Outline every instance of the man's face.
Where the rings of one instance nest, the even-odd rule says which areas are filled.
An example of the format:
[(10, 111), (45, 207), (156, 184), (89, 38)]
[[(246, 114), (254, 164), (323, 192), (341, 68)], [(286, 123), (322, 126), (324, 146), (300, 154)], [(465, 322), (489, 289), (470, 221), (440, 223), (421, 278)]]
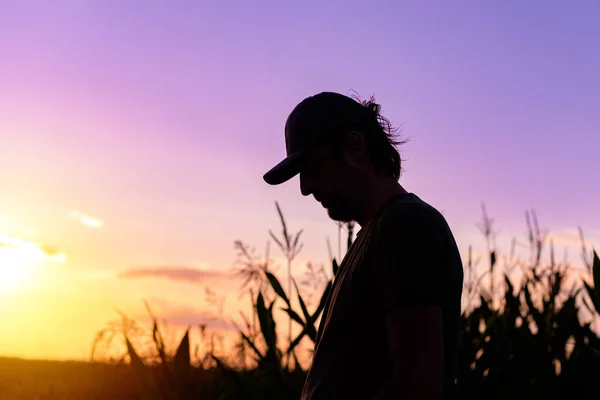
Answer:
[(314, 149), (305, 157), (304, 164), (300, 172), (300, 184), (302, 194), (306, 196), (312, 194), (327, 210), (329, 217), (336, 221), (348, 222), (356, 219), (358, 185), (358, 181), (351, 167), (343, 162), (343, 160), (334, 159), (331, 149), (325, 146), (321, 146)]

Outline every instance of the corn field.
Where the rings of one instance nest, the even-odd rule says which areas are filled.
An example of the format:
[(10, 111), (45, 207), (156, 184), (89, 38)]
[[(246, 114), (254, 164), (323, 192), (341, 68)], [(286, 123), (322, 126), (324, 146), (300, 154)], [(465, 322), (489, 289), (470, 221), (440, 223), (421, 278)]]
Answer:
[[(501, 255), (496, 248), (493, 225), (484, 208), (484, 218), (480, 227), (488, 245), (484, 257), (475, 258), (471, 247), (466, 257), (457, 385), (461, 399), (600, 399), (600, 260), (595, 251), (586, 247), (582, 232), (582, 267), (556, 261), (553, 243), (540, 230), (534, 213), (526, 213), (529, 257), (519, 259), (514, 255), (515, 239), (509, 255)], [(199, 357), (191, 351), (188, 329), (175, 349), (167, 349), (156, 317), (148, 339), (150, 348), (136, 349), (130, 338), (137, 333), (134, 320), (122, 325), (120, 333), (123, 340), (124, 358), (135, 372), (137, 386), (142, 399), (298, 399), (307, 370), (298, 359), (302, 342), (310, 348), (314, 342), (320, 317), (338, 267), (337, 259), (332, 257), (328, 272), (308, 266), (311, 277), (320, 276), (314, 301), (308, 301), (294, 278), (288, 273), (288, 282), (282, 282), (271, 268), (267, 257), (265, 262), (245, 265), (240, 271), (246, 286), (250, 284), (250, 317), (243, 314), (245, 325), (239, 328), (236, 350), (244, 361), (236, 364), (210, 350)], [(301, 247), (301, 232), (290, 234), (278, 204), (283, 233), (282, 239), (269, 230), (270, 235), (288, 260), (288, 272)], [(343, 226), (347, 234), (347, 247), (351, 246), (354, 224)], [(240, 241), (235, 244), (244, 253), (246, 248)], [(276, 322), (285, 324), (288, 329), (278, 329)], [(543, 254), (549, 254), (550, 261), (543, 261)], [(206, 327), (197, 327), (204, 335)], [(285, 318), (277, 317), (276, 312), (282, 313)]]

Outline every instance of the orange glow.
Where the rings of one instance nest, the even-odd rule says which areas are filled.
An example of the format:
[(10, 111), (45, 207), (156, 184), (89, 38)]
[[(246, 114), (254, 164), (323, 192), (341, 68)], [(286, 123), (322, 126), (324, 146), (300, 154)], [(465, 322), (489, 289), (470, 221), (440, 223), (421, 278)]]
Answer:
[(35, 273), (35, 270), (39, 268), (44, 262), (64, 262), (67, 258), (61, 253), (54, 253), (41, 247), (40, 245), (34, 242), (8, 236), (9, 235), (0, 235), (0, 292), (12, 291), (26, 285)]

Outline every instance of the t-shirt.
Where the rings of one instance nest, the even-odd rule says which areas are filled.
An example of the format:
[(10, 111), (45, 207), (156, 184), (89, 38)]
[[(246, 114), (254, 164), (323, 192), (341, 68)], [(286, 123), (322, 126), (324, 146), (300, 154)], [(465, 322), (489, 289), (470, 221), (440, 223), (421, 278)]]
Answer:
[(385, 321), (385, 312), (397, 306), (412, 305), (433, 305), (441, 308), (443, 313), (445, 364), (445, 399), (451, 398), (456, 374), (457, 350), (463, 279), (463, 265), (453, 234), (441, 213), (411, 192), (395, 196), (386, 202), (360, 231), (344, 258), (334, 280), (332, 290), (326, 303), (317, 334), (311, 367), (306, 378), (301, 400), (372, 399), (391, 378), (392, 364), (388, 349)]

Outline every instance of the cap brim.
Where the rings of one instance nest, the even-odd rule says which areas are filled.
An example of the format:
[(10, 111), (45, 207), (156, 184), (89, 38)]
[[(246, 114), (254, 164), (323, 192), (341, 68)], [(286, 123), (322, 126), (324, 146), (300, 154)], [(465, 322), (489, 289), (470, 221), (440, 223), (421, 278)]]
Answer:
[(289, 180), (300, 172), (301, 161), (306, 151), (300, 150), (293, 153), (288, 156), (266, 173), (264, 174), (263, 178), (265, 182), (271, 185), (279, 185)]

